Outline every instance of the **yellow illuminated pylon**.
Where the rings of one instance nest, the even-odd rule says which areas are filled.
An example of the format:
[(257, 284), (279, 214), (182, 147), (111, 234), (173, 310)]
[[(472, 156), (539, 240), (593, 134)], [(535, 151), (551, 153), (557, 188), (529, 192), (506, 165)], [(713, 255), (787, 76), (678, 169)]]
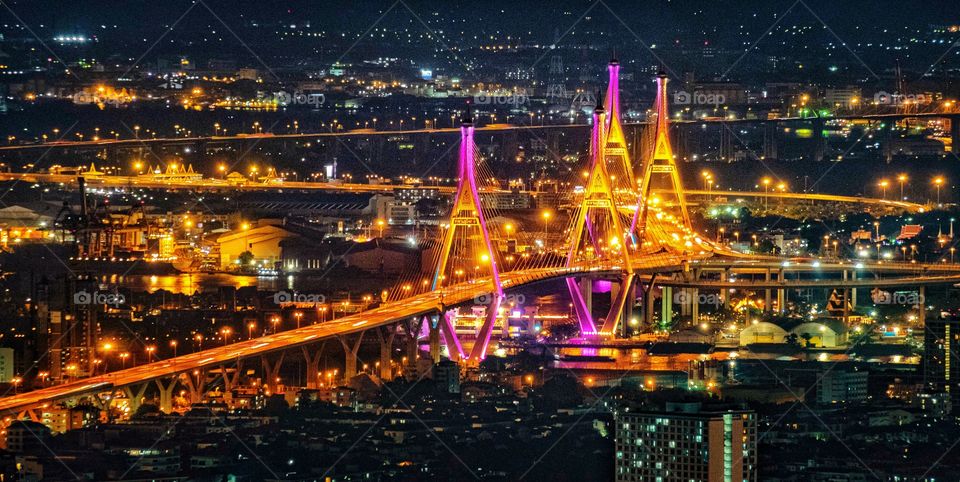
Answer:
[(688, 232), (693, 232), (682, 184), (669, 139), (669, 131), (666, 88), (667, 78), (665, 74), (659, 74), (658, 79), (658, 85), (656, 105), (656, 115), (655, 140), (653, 156), (644, 160), (640, 182), (640, 195), (638, 199), (638, 208), (635, 214), (632, 229), (639, 234), (642, 241), (647, 226), (649, 206), (647, 202), (651, 195), (651, 181), (654, 174), (667, 174), (671, 180), (672, 190), (680, 210), (680, 217), (682, 221), (682, 227)]

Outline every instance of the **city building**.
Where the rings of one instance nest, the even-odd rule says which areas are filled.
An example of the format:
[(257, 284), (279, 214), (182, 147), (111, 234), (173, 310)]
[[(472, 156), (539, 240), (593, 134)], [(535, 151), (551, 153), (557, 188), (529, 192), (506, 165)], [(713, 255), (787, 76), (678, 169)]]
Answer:
[(928, 391), (945, 393), (949, 394), (955, 407), (959, 398), (952, 395), (960, 390), (960, 358), (957, 354), (958, 347), (960, 347), (960, 319), (932, 319), (926, 321), (924, 344), (923, 368), (924, 382)]
[(827, 369), (817, 378), (817, 402), (823, 404), (866, 401), (868, 395), (868, 372), (842, 369)]
[(10, 383), (14, 376), (14, 368), (15, 364), (14, 355), (14, 348), (2, 347), (0, 350), (0, 383)]
[(448, 359), (446, 359), (433, 366), (432, 373), (433, 379), (436, 384), (448, 393), (460, 393), (460, 365)]
[(700, 403), (668, 404), (665, 411), (620, 412), (616, 416), (616, 446), (615, 479), (619, 482), (643, 482), (652, 481), (669, 482), (694, 481), (713, 482), (757, 480), (757, 425), (755, 413), (751, 411), (701, 411)]
[(282, 222), (272, 222), (273, 220), (262, 220), (257, 226), (243, 226), (239, 229), (224, 234), (217, 238), (216, 242), (219, 248), (221, 268), (226, 269), (239, 262), (242, 254), (248, 252), (252, 255), (250, 262), (266, 262), (268, 267), (273, 267), (273, 263), (281, 259), (281, 242), (287, 239), (299, 237), (299, 234), (285, 227)]

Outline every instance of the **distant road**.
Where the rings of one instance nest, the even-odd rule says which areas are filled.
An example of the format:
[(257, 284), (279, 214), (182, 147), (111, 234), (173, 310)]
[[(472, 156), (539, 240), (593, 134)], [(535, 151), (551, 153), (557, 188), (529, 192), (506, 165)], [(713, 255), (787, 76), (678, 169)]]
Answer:
[[(247, 140), (259, 141), (268, 140), (287, 140), (366, 136), (388, 136), (418, 134), (459, 134), (459, 127), (444, 128), (395, 130), (355, 129), (330, 132), (296, 133), (277, 134), (271, 133), (249, 134), (240, 134), (229, 136), (205, 136), (154, 138), (108, 139), (73, 141), (54, 141), (17, 145), (0, 146), (0, 152), (36, 149), (61, 148), (93, 148), (149, 146), (155, 144), (186, 144), (231, 142)], [(671, 124), (744, 124), (810, 122), (819, 119), (814, 117), (783, 117), (774, 119), (759, 118), (753, 119), (733, 119), (709, 118), (694, 120), (671, 120)], [(589, 124), (562, 124), (522, 125), (494, 123), (476, 127), (476, 132), (527, 131), (553, 129), (587, 129)], [(952, 113), (878, 114), (842, 115), (823, 118), (823, 120), (893, 120), (907, 118), (921, 118), (960, 117), (960, 112)], [(646, 122), (627, 122), (623, 125), (646, 125)]]
[[(87, 185), (92, 187), (145, 188), (179, 190), (225, 190), (248, 191), (281, 190), (315, 190), (348, 193), (392, 193), (399, 189), (409, 189), (420, 188), (436, 190), (446, 194), (452, 194), (456, 187), (403, 184), (362, 184), (358, 183), (286, 181), (274, 183), (263, 183), (249, 182), (241, 184), (234, 184), (223, 180), (207, 179), (200, 181), (185, 181), (171, 182), (161, 181), (139, 176), (84, 176)], [(684, 192), (689, 196), (709, 196), (713, 199), (722, 198), (764, 198), (820, 201), (883, 206), (913, 212), (923, 212), (925, 205), (904, 201), (825, 194), (780, 192), (738, 191), (710, 191), (689, 189)], [(78, 175), (36, 173), (0, 173), (0, 181), (17, 181), (33, 183), (76, 184)], [(481, 192), (509, 192), (503, 189), (481, 188)], [(535, 194), (530, 191), (520, 191)]]

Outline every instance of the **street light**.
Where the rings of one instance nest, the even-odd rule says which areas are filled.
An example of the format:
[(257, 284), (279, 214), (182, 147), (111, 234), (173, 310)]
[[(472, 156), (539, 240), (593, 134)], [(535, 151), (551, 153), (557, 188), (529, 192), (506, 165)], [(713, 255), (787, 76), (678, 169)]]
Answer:
[(908, 176), (905, 174), (899, 174), (897, 178), (898, 181), (900, 185), (900, 200), (904, 200), (904, 188), (905, 182), (908, 180)]
[(548, 223), (552, 215), (552, 214), (549, 210), (545, 210), (542, 212), (542, 216), (544, 223), (544, 234), (546, 235), (548, 232)]
[(273, 327), (273, 332), (276, 333), (278, 332), (278, 326), (280, 322), (280, 318), (275, 315), (271, 317), (271, 323)]
[(252, 339), (253, 337), (253, 332), (256, 327), (256, 323), (252, 322), (251, 322), (247, 324), (248, 332), (248, 339)]
[(766, 210), (768, 206), (768, 199), (769, 187), (772, 181), (769, 177), (764, 177), (761, 181), (764, 187), (765, 193), (764, 201), (765, 207)]
[(884, 179), (882, 179), (878, 184), (882, 191), (882, 199), (886, 200), (886, 191), (889, 184), (888, 180)]
[(177, 348), (178, 344), (177, 340), (170, 340), (169, 344), (173, 352), (174, 358), (178, 357), (177, 356)]
[(939, 176), (933, 179), (934, 186), (935, 185), (936, 189), (937, 197), (936, 195), (937, 205), (941, 204), (940, 203), (940, 191), (944, 181), (943, 177)]
[(297, 324), (297, 328), (299, 329), (300, 327), (301, 319), (303, 315), (303, 313), (298, 311), (294, 313), (294, 317), (296, 318)]

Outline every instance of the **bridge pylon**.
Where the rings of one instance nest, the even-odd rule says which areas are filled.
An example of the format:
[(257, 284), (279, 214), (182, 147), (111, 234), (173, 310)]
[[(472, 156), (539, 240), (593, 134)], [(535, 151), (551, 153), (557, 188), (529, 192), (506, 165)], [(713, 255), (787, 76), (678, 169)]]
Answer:
[[(658, 218), (665, 215), (675, 219), (680, 228), (688, 233), (693, 231), (680, 176), (674, 157), (669, 137), (669, 113), (667, 109), (667, 75), (661, 72), (657, 77), (656, 118), (653, 154), (644, 159), (639, 184), (638, 208), (635, 212), (630, 231), (639, 233), (639, 239), (644, 241), (647, 229), (652, 224), (648, 218), (652, 207), (658, 210)], [(670, 184), (669, 190), (665, 192), (666, 196), (652, 194), (653, 190), (654, 174), (657, 178), (666, 177)]]
[[(486, 279), (490, 290), (488, 309), (467, 361), (477, 362), (483, 359), (498, 315), (503, 292), (498, 265), (499, 254), (492, 243), (478, 190), (476, 175), (476, 151), (473, 122), (469, 108), (461, 126), (461, 142), (458, 161), (458, 184), (450, 217), (450, 222), (444, 234), (437, 267), (433, 277), (432, 290), (439, 290), (476, 279)], [(460, 345), (456, 338), (452, 317), (447, 313), (442, 313), (439, 319), (452, 357), (458, 358)], [(440, 311), (447, 311), (442, 306)]]
[(620, 206), (625, 206), (635, 202), (638, 190), (636, 182), (635, 169), (629, 155), (628, 146), (624, 132), (621, 116), (619, 80), (620, 66), (618, 60), (612, 59), (608, 66), (609, 79), (605, 99), (604, 108), (606, 115), (605, 131), (599, 141), (599, 147), (603, 152), (603, 157), (610, 175), (612, 190)]
[(613, 186), (614, 178), (610, 173), (607, 157), (607, 114), (602, 104), (598, 103), (593, 116), (593, 129), (591, 143), (591, 163), (583, 196), (575, 214), (566, 266), (589, 264), (616, 265), (624, 272), (619, 292), (612, 297), (610, 309), (601, 330), (597, 330), (587, 297), (593, 296), (589, 289), (585, 293), (575, 278), (566, 279), (582, 334), (589, 335), (604, 333), (613, 333), (632, 289), (633, 273), (630, 255), (628, 249), (630, 233), (625, 230), (626, 221), (622, 216)]

